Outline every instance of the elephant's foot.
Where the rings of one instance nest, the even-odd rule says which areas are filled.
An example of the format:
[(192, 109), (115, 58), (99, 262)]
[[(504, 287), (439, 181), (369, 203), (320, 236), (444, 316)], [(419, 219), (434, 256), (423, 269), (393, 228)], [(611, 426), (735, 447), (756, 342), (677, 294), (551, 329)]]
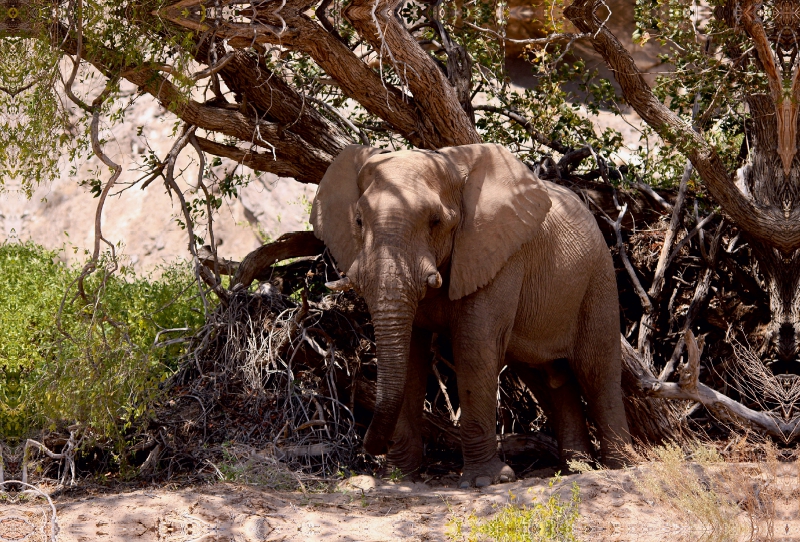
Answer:
[(511, 482), (516, 480), (514, 471), (496, 456), (489, 461), (481, 464), (465, 466), (459, 482), (459, 488), (467, 488), (472, 486), (479, 487), (483, 487), (493, 484)]

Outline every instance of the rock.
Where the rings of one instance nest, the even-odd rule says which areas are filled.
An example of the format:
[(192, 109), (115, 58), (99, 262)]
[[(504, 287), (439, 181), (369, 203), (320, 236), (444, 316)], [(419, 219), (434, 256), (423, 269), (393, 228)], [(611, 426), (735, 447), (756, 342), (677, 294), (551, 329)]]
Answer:
[(337, 485), (338, 489), (342, 491), (350, 491), (357, 490), (368, 491), (373, 490), (383, 485), (383, 483), (380, 479), (367, 475), (356, 475), (358, 476), (353, 476), (344, 480)]

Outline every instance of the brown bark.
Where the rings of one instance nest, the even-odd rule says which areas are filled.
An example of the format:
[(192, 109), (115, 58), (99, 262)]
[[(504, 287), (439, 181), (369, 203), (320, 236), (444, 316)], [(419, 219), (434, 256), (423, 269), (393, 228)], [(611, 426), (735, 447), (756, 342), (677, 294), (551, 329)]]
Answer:
[[(414, 99), (382, 80), (380, 76), (355, 55), (341, 40), (305, 15), (305, 7), (314, 2), (288, 2), (280, 11), (280, 16), (286, 24), (286, 28), (280, 35), (270, 31), (265, 27), (259, 33), (258, 26), (244, 25), (245, 29), (226, 22), (213, 30), (218, 38), (226, 38), (232, 47), (244, 48), (256, 44), (280, 45), (308, 55), (331, 77), (335, 80), (346, 95), (360, 103), (370, 113), (381, 118), (415, 146), (423, 148), (436, 148), (444, 145), (438, 139), (435, 127), (431, 120), (417, 114)], [(201, 0), (192, 0), (169, 6), (158, 11), (158, 15), (182, 27), (203, 32), (209, 31), (208, 22), (201, 22), (199, 14), (190, 12), (188, 17), (183, 10), (199, 6)], [(278, 23), (274, 13), (261, 11), (258, 18)]]
[(638, 353), (622, 336), (622, 384), (627, 417), (632, 439), (636, 441), (652, 444), (681, 441), (683, 434), (683, 425), (680, 420), (677, 407), (666, 399), (648, 396), (646, 386), (656, 380), (647, 364)]
[(302, 256), (316, 256), (325, 250), (324, 244), (314, 236), (312, 231), (303, 231), (284, 234), (274, 242), (260, 247), (246, 256), (239, 266), (231, 283), (231, 289), (238, 286), (247, 287), (260, 276), (263, 275), (263, 271), (279, 261)]
[(223, 66), (219, 73), (228, 88), (237, 94), (237, 100), (243, 107), (243, 113), (248, 114), (255, 112), (258, 116), (280, 124), (287, 130), (302, 137), (307, 143), (321, 149), (332, 156), (336, 156), (345, 146), (355, 142), (348, 134), (330, 122), (312, 107), (310, 103), (299, 93), (252, 54), (238, 50), (233, 52), (233, 58)]
[(740, 181), (756, 202), (778, 208), (794, 208), (800, 201), (800, 168), (792, 168), (787, 176), (782, 167), (782, 159), (780, 155), (780, 133), (774, 102), (767, 94), (747, 96), (747, 103), (750, 109), (750, 121), (747, 126), (750, 145), (750, 163), (742, 169)]
[(162, 76), (149, 70), (133, 69), (124, 74), (127, 79), (155, 97), (163, 107), (173, 112), (184, 121), (208, 131), (218, 132), (271, 150), (274, 146), (276, 159), (291, 161), (297, 169), (304, 169), (311, 175), (321, 178), (334, 157), (321, 149), (310, 144), (302, 138), (283, 128), (278, 124), (259, 120), (235, 110), (205, 105), (190, 99), (186, 99), (173, 85)]
[(768, 80), (772, 102), (772, 112), (775, 117), (777, 128), (777, 152), (782, 163), (784, 175), (789, 176), (797, 148), (798, 95), (800, 91), (798, 83), (798, 71), (796, 67), (789, 96), (784, 96), (783, 81), (785, 75), (777, 58), (770, 45), (760, 15), (756, 12), (762, 7), (753, 0), (746, 0), (740, 3), (741, 15), (739, 19), (742, 26), (753, 41), (757, 54)]
[(219, 143), (198, 136), (197, 141), (202, 150), (213, 155), (228, 158), (257, 171), (269, 172), (282, 177), (291, 177), (302, 183), (317, 184), (321, 178), (318, 169), (310, 170), (302, 167), (302, 163), (297, 163), (289, 156), (282, 159), (277, 159), (270, 153), (252, 151), (243, 149), (239, 147)]
[[(717, 16), (729, 25), (747, 33), (769, 84), (770, 94), (751, 95), (746, 98), (751, 111), (746, 133), (750, 142), (749, 163), (734, 174), (726, 172), (722, 161), (706, 140), (656, 99), (629, 54), (595, 16), (594, 11), (599, 5), (595, 0), (578, 0), (564, 12), (582, 31), (593, 33), (592, 44), (612, 68), (628, 103), (665, 139), (679, 145), (698, 171), (710, 193), (736, 225), (742, 229), (749, 240), (767, 284), (772, 322), (760, 353), (775, 352), (780, 361), (787, 364), (796, 357), (800, 323), (800, 274), (796, 271), (800, 241), (800, 168), (796, 158), (798, 126), (798, 99), (800, 95), (800, 70), (796, 65), (788, 66), (777, 56), (765, 28), (776, 15), (768, 15), (766, 20), (754, 0), (742, 0), (735, 14), (725, 7)], [(644, 316), (642, 325), (649, 324)]]
[(436, 119), (435, 127), (436, 133), (426, 147), (441, 147), (480, 143), (481, 139), (467, 114), (461, 106), (458, 93), (435, 62), (406, 29), (394, 14), (401, 0), (354, 0), (345, 10), (345, 15), (363, 38), (367, 40), (380, 55), (384, 64), (392, 67), (397, 75), (410, 89), (423, 118)]
[[(693, 325), (707, 305), (707, 300), (711, 285), (711, 280), (715, 272), (720, 242), (722, 237), (724, 221), (719, 226), (709, 249), (707, 265), (696, 284), (692, 299), (687, 310), (682, 329), (682, 335), (690, 332)], [(669, 378), (680, 356), (685, 343), (682, 337), (676, 345), (672, 355), (659, 375), (659, 380), (665, 380)]]
[[(392, 86), (353, 53), (341, 39), (310, 19), (305, 12), (315, 2), (291, 0), (280, 10), (257, 10), (252, 24), (224, 23), (213, 30), (217, 38), (227, 38), (230, 45), (242, 48), (261, 43), (277, 44), (308, 55), (335, 80), (345, 94), (356, 101), (418, 147), (431, 148), (481, 142), (477, 132), (459, 100), (464, 100), (470, 88), (463, 69), (468, 69), (468, 58), (453, 59), (453, 68), (462, 96), (458, 93), (443, 72), (388, 9), (388, 3), (378, 9), (382, 40), (370, 16), (365, 20), (365, 5), (351, 6), (352, 17), (373, 40), (381, 54), (391, 51), (392, 63), (402, 78), (401, 67), (405, 70), (413, 98)], [(206, 152), (230, 158), (257, 169), (295, 178), (302, 182), (317, 183), (341, 148), (353, 141), (349, 135), (316, 111), (300, 94), (269, 70), (252, 54), (237, 50), (216, 72), (240, 98), (239, 107), (214, 102), (203, 104), (185, 98), (155, 67), (110, 66), (97, 58), (86, 58), (107, 75), (118, 73), (151, 94), (183, 120), (202, 129), (227, 135), (269, 151), (259, 153), (202, 139), (201, 146)], [(206, 36), (212, 19), (203, 20), (199, 13), (200, 0), (184, 0), (157, 11), (156, 15)], [(57, 39), (68, 53), (75, 54), (75, 46), (71, 39), (63, 40), (65, 29), (59, 29)], [(208, 61), (208, 46), (198, 49), (197, 60)]]
[(759, 262), (759, 269), (763, 276), (770, 303), (771, 320), (758, 353), (765, 357), (774, 355), (780, 363), (772, 368), (777, 374), (785, 371), (787, 363), (793, 370), (798, 351), (798, 337), (800, 333), (800, 252), (795, 252), (790, 258), (776, 253), (773, 249), (753, 244), (752, 249)]
[[(233, 109), (200, 103), (186, 97), (168, 80), (155, 69), (145, 66), (131, 67), (109, 64), (106, 59), (115, 57), (107, 51), (98, 51), (100, 53), (84, 58), (108, 77), (120, 75), (155, 97), (164, 108), (174, 113), (185, 122), (207, 131), (220, 133), (269, 150), (269, 154), (253, 155), (250, 159), (265, 158), (252, 163), (259, 169), (285, 176), (294, 176), (303, 182), (318, 183), (340, 148), (334, 143), (330, 153), (323, 148), (316, 147), (278, 123), (262, 120)], [(69, 54), (77, 54), (77, 45), (64, 27), (52, 28), (52, 39), (61, 44), (62, 50)], [(203, 144), (209, 149), (219, 150), (221, 156), (232, 158), (243, 153), (242, 159), (248, 158), (248, 152), (230, 146), (217, 144), (206, 140)]]

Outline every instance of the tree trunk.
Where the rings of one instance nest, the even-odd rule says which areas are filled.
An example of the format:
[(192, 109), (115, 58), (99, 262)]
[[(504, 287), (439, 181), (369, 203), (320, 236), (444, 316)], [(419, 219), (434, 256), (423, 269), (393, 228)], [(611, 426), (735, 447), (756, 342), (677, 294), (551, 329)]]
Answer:
[(773, 372), (777, 374), (789, 373), (796, 374), (800, 373), (797, 360), (798, 348), (798, 334), (800, 330), (800, 251), (796, 251), (790, 256), (784, 256), (772, 247), (761, 246), (757, 243), (750, 243), (759, 265), (759, 270), (763, 276), (768, 295), (771, 318), (766, 335), (759, 349), (759, 354), (766, 361), (771, 359)]
[[(726, 169), (724, 162), (706, 138), (662, 103), (658, 99), (646, 82), (630, 54), (596, 16), (596, 11), (600, 5), (599, 0), (577, 0), (565, 10), (565, 14), (581, 31), (592, 34), (592, 45), (612, 69), (626, 100), (650, 127), (654, 129), (663, 139), (676, 145), (690, 160), (702, 178), (710, 194), (737, 225), (748, 233), (749, 237), (760, 243), (773, 247), (785, 254), (790, 254), (800, 248), (800, 207), (785, 207), (772, 201), (759, 201), (743, 191), (732, 181), (734, 174)], [(783, 175), (775, 175), (775, 171), (769, 168), (767, 182), (777, 183), (771, 193), (784, 194), (786, 190), (778, 185), (783, 182)], [(776, 110), (773, 104), (770, 115), (775, 118)], [(771, 162), (775, 155), (768, 156), (767, 161)], [(785, 135), (793, 130), (784, 130)], [(778, 164), (782, 163), (780, 155)]]
[(679, 405), (670, 400), (649, 396), (643, 387), (643, 383), (657, 380), (639, 353), (621, 336), (622, 346), (622, 385), (627, 418), (632, 439), (636, 442), (648, 444), (660, 444), (668, 442), (680, 442), (686, 436), (683, 423), (679, 415)]

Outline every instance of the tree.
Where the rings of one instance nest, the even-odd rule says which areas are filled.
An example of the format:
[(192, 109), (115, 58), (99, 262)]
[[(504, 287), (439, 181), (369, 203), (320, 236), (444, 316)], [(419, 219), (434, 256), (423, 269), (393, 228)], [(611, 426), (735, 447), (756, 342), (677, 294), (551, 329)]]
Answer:
[[(614, 71), (626, 101), (664, 140), (674, 143), (689, 160), (687, 168), (694, 165), (712, 198), (749, 242), (768, 291), (771, 319), (760, 349), (762, 354), (773, 351), (779, 360), (778, 371), (792, 374), (797, 355), (798, 319), (797, 305), (799, 281), (796, 262), (800, 245), (796, 190), (798, 99), (800, 95), (800, 66), (796, 61), (798, 49), (796, 40), (790, 37), (800, 22), (795, 5), (790, 2), (764, 3), (729, 1), (715, 7), (714, 15), (705, 32), (698, 31), (686, 6), (667, 3), (664, 8), (678, 7), (679, 16), (690, 15), (683, 20), (645, 19), (650, 30), (662, 39), (687, 44), (676, 57), (678, 68), (675, 79), (693, 90), (695, 108), (702, 103), (706, 108), (698, 122), (688, 121), (665, 105), (648, 86), (630, 56), (598, 18), (599, 2), (577, 1), (565, 9), (566, 16), (582, 31), (591, 35), (592, 45)], [(714, 141), (702, 133), (704, 123), (720, 116), (716, 108), (726, 102), (736, 105), (745, 118), (741, 148), (737, 161), (732, 164), (724, 159)], [(785, 404), (779, 433), (790, 439), (797, 422), (790, 405)], [(715, 89), (708, 87), (724, 78), (729, 84)], [(639, 347), (646, 349), (646, 334), (640, 334)]]
[[(579, 191), (596, 212), (627, 276), (620, 280), (628, 337), (638, 331), (637, 351), (626, 349), (628, 389), (644, 398), (630, 404), (651, 419), (664, 415), (649, 436), (663, 435), (673, 410), (657, 397), (698, 400), (718, 415), (788, 439), (800, 421), (792, 401), (779, 392), (797, 379), (797, 335), (800, 330), (800, 216), (797, 211), (799, 159), (796, 152), (800, 71), (792, 30), (799, 26), (792, 2), (728, 1), (703, 20), (694, 1), (680, 0), (637, 4), (637, 40), (658, 39), (668, 48), (674, 70), (651, 89), (626, 50), (606, 26), (605, 4), (594, 0), (549, 4), (542, 37), (514, 41), (506, 36), (506, 5), (500, 1), (385, 0), (131, 1), (77, 0), (30, 3), (1, 0), (0, 29), (4, 58), (25, 58), (24, 62), (3, 64), (0, 100), (6, 115), (0, 150), (4, 174), (42, 183), (65, 147), (80, 153), (90, 148), (111, 169), (110, 177), (91, 181), (101, 207), (120, 170), (104, 153), (98, 126), (124, 78), (180, 118), (172, 152), (152, 162), (143, 184), (161, 178), (181, 202), (193, 256), (200, 262), (193, 222), (219, 205), (219, 194), (235, 194), (238, 165), (315, 184), (341, 149), (352, 143), (429, 149), (488, 141), (503, 143), (542, 175)], [(718, 292), (720, 284), (732, 291), (738, 307), (753, 305), (766, 310), (745, 321), (728, 320), (706, 340), (712, 357), (704, 365), (713, 369), (741, 343), (756, 342), (766, 378), (773, 378), (770, 398), (752, 397), (741, 383), (731, 399), (698, 382), (700, 363), (691, 329), (708, 330), (710, 293), (716, 287), (717, 305), (731, 302)], [(591, 112), (603, 108), (621, 113), (613, 85), (583, 73), (583, 63), (569, 51), (578, 39), (590, 43), (612, 70), (625, 101), (663, 141), (654, 151), (642, 146), (626, 164), (620, 164), (621, 136), (612, 129), (599, 133), (577, 104)], [(636, 187), (651, 202), (636, 212), (654, 224), (662, 213), (671, 214), (654, 267), (627, 256), (635, 238), (630, 221)], [(278, 257), (302, 256), (321, 249), (311, 236), (297, 236), (252, 253), (239, 266), (233, 283), (247, 285)], [(536, 89), (512, 89), (502, 66), (506, 44), (521, 43), (539, 81)], [(86, 113), (86, 139), (48, 137), (52, 122), (69, 123), (57, 98), (63, 94)], [(182, 152), (195, 152), (200, 162), (199, 193), (183, 195), (175, 183), (175, 161)], [(229, 294), (218, 278), (222, 266), (212, 247), (207, 266), (197, 265), (198, 275), (223, 299)], [(103, 75), (104, 86), (87, 99), (74, 94), (75, 79), (95, 72)], [(206, 154), (229, 160), (227, 174), (216, 178)], [(677, 383), (669, 382), (687, 342), (690, 354)], [(98, 211), (94, 260), (98, 258), (103, 236)], [(671, 276), (678, 267), (697, 283), (682, 284)], [(674, 314), (675, 300), (686, 300), (682, 320)], [(582, 93), (564, 91), (567, 81), (577, 82)], [(738, 378), (705, 376), (710, 385)]]

